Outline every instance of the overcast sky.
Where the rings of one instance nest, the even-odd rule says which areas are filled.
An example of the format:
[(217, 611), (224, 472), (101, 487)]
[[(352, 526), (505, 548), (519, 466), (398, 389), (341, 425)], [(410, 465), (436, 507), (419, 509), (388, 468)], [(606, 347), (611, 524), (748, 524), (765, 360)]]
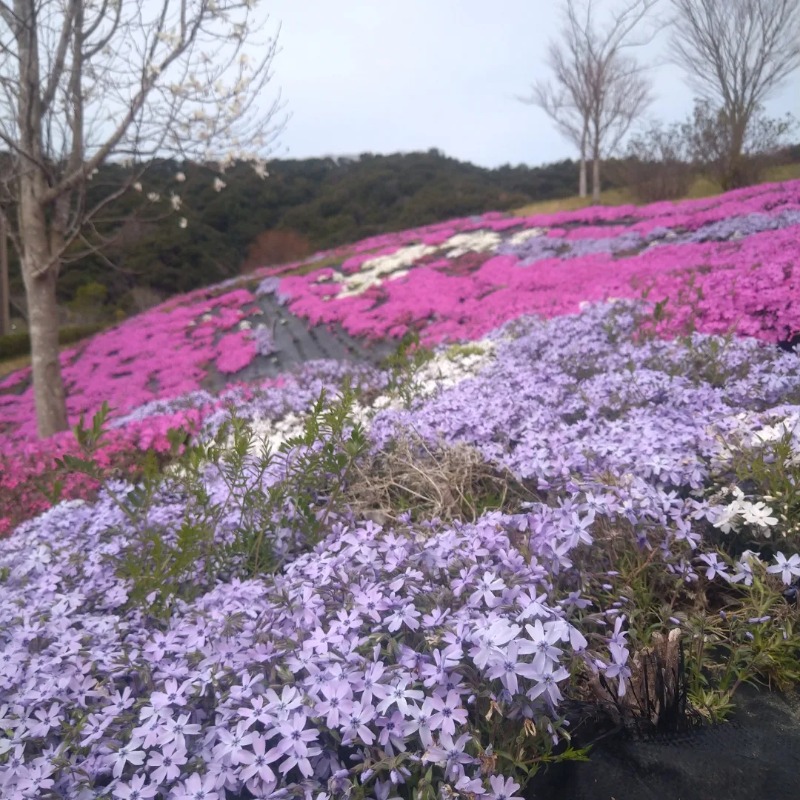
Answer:
[[(536, 165), (575, 156), (574, 149), (555, 130), (540, 109), (519, 102), (537, 76), (545, 76), (544, 55), (548, 40), (558, 34), (560, 3), (556, 0), (269, 0), (261, 6), (269, 9), (272, 25), (281, 24), (281, 51), (274, 63), (274, 86), (280, 87), (292, 115), (275, 156), (284, 158), (402, 152), (438, 148), (448, 155), (489, 167), (507, 163)], [(668, 65), (652, 68), (656, 99), (649, 114), (668, 120), (682, 119), (692, 108), (692, 94), (678, 68)], [(769, 106), (773, 113), (793, 112), (800, 117), (800, 77), (796, 74)], [(663, 36), (636, 54), (647, 64), (663, 60), (666, 40)], [(608, 8), (615, 0), (605, 0), (599, 7)]]

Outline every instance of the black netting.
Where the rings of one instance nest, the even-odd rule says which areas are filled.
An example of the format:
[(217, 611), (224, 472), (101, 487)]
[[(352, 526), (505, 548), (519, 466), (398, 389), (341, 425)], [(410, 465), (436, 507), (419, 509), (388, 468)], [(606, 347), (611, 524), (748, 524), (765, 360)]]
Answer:
[(736, 693), (736, 710), (729, 723), (707, 726), (680, 733), (644, 737), (621, 733), (605, 737), (593, 747), (589, 762), (558, 765), (534, 779), (525, 795), (536, 800), (689, 800), (724, 800), (779, 800), (800, 796), (800, 703), (797, 696), (746, 687)]

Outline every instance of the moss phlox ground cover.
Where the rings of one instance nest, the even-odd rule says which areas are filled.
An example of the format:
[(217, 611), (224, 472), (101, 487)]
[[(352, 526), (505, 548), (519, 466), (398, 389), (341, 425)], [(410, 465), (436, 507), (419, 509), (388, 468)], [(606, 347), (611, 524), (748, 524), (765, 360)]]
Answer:
[[(693, 710), (705, 719), (721, 718), (741, 681), (756, 678), (781, 684), (799, 679), (796, 592), (800, 575), (797, 480), (800, 476), (800, 358), (773, 345), (795, 331), (792, 237), (796, 239), (799, 185), (785, 183), (686, 204), (582, 211), (523, 220), (494, 214), (382, 237), (321, 257), (329, 266), (297, 276), (264, 270), (246, 281), (175, 300), (64, 354), (65, 371), (81, 388), (70, 413), (91, 416), (110, 393), (114, 410), (92, 452), (94, 478), (60, 473), (62, 501), (19, 525), (0, 544), (0, 780), (2, 797), (233, 800), (273, 797), (456, 798), (512, 800), (550, 759), (582, 757), (570, 740), (575, 703), (637, 716), (638, 655), (656, 632), (679, 631), (689, 652), (686, 681)], [(370, 452), (387, 456), (410, 434), (430, 450), (466, 447), (513, 474), (528, 498), (468, 520), (395, 511), (388, 522), (357, 515), (347, 506), (348, 435), (362, 425)], [(447, 341), (434, 354), (410, 347), (406, 364), (380, 368), (314, 361), (281, 378), (212, 394), (200, 385), (209, 368), (233, 374), (275, 344), (260, 326), (254, 299), (278, 294), (294, 311), (373, 335), (418, 332), (421, 342)], [(3, 496), (27, 501), (53, 481), (52, 459), (82, 452), (73, 435), (33, 444), (24, 373), (3, 382)], [(308, 408), (325, 391), (331, 398), (347, 384), (357, 392), (346, 419), (301, 443)], [(236, 543), (265, 536), (276, 565), (260, 569)], [(161, 560), (179, 564), (162, 586), (150, 586), (137, 566)], [(305, 486), (292, 464), (318, 464), (318, 486)], [(144, 450), (178, 459), (164, 473)], [(240, 435), (228, 436), (232, 409)], [(265, 439), (256, 450), (247, 427)]]

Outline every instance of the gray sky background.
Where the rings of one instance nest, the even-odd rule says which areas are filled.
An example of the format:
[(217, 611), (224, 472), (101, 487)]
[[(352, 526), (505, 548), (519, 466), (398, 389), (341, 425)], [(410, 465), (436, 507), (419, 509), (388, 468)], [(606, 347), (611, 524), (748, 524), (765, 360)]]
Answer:
[[(274, 87), (280, 87), (292, 117), (274, 156), (284, 158), (402, 152), (438, 148), (452, 157), (491, 167), (507, 163), (537, 165), (575, 156), (574, 148), (558, 134), (544, 113), (515, 99), (528, 93), (535, 78), (548, 75), (543, 60), (549, 39), (558, 35), (561, 4), (556, 0), (278, 0), (270, 0), (262, 6), (269, 9), (271, 27), (281, 22), (281, 51), (274, 62)], [(651, 68), (656, 98), (648, 114), (670, 121), (684, 118), (691, 111), (693, 94), (678, 68), (667, 64)], [(797, 72), (768, 106), (773, 114), (791, 111), (800, 118), (800, 76)], [(652, 44), (634, 51), (641, 61), (652, 64), (665, 59), (666, 35), (660, 34)], [(614, 0), (604, 0), (598, 8), (613, 8)]]

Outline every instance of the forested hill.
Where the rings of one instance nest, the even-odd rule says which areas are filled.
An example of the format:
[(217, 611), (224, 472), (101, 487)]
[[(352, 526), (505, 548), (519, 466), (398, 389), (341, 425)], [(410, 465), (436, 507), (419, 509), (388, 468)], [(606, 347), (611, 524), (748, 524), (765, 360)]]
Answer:
[[(61, 302), (72, 303), (82, 286), (101, 284), (107, 288), (107, 308), (133, 311), (144, 286), (163, 296), (204, 286), (240, 272), (250, 252), (254, 260), (281, 262), (383, 232), (400, 230), (450, 218), (516, 207), (532, 201), (574, 195), (578, 165), (569, 161), (534, 168), (507, 166), (491, 170), (448, 158), (435, 149), (424, 153), (271, 161), (268, 178), (260, 179), (248, 165), (238, 165), (224, 173), (225, 189), (215, 190), (213, 171), (195, 165), (166, 162), (154, 163), (142, 180), (143, 193), (130, 193), (111, 210), (99, 229), (106, 234), (117, 233), (116, 241), (100, 255), (83, 257), (66, 267), (59, 284)], [(125, 171), (120, 165), (110, 165), (94, 177), (93, 186), (98, 195), (120, 180)], [(170, 211), (170, 194), (179, 193), (183, 204), (178, 212)], [(21, 283), (17, 267), (13, 265), (14, 294), (21, 296)], [(159, 201), (148, 204), (146, 196), (153, 191), (159, 195)], [(187, 217), (186, 228), (179, 227), (180, 217)]]

